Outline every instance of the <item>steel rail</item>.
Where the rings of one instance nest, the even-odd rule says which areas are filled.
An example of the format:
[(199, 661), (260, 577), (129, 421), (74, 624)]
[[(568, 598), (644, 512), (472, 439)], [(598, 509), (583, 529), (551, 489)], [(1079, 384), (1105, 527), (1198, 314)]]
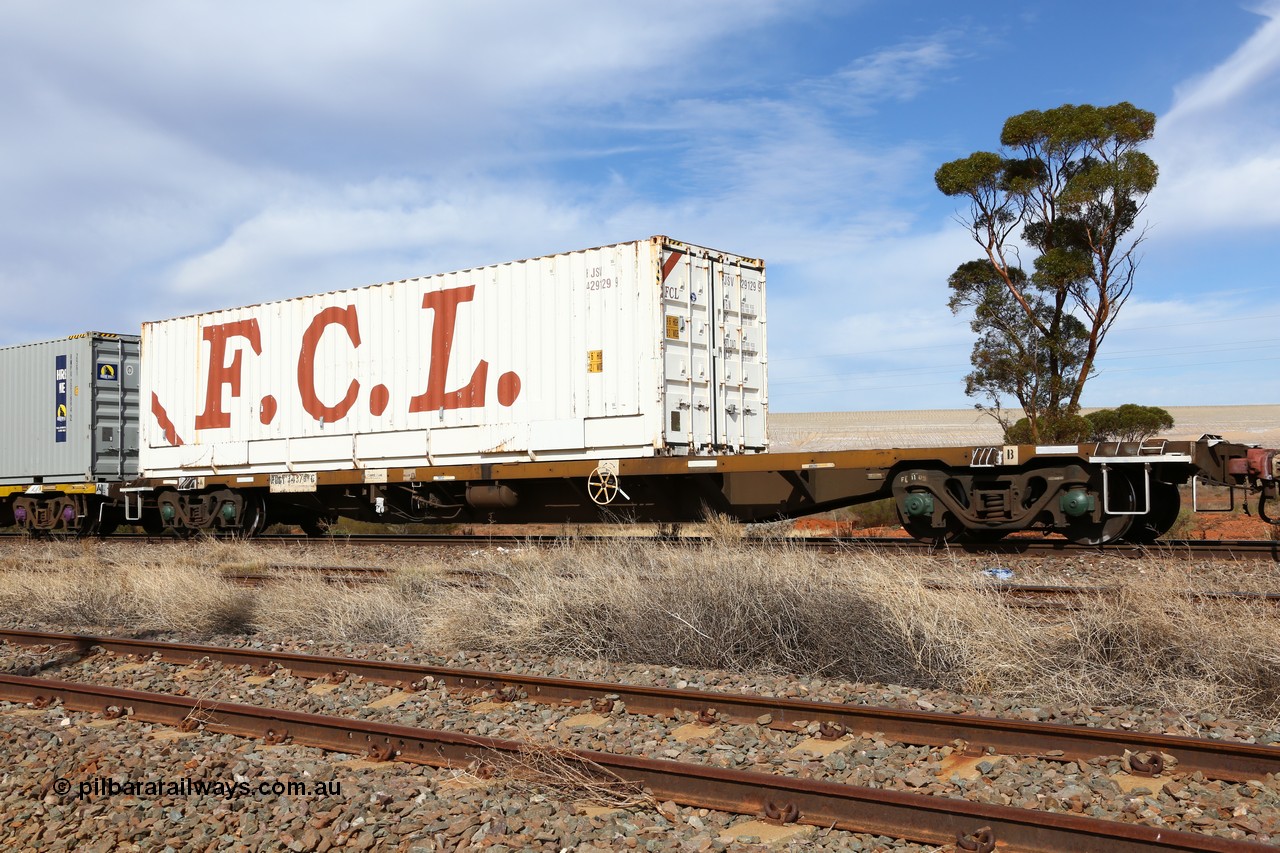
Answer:
[[(1079, 587), (1048, 584), (1014, 584), (993, 582), (990, 588), (1012, 599), (1042, 600), (1057, 597), (1076, 599), (1091, 597), (1104, 597), (1117, 594), (1119, 587), (1100, 585)], [(1238, 590), (1186, 590), (1175, 593), (1179, 598), (1195, 601), (1251, 602), (1271, 604), (1280, 604), (1280, 593)], [(961, 589), (973, 589), (944, 582), (925, 583), (928, 588), (938, 590)]]
[[(238, 581), (266, 582), (297, 577), (321, 577), (327, 582), (375, 582), (393, 576), (397, 570), (370, 566), (320, 566), (275, 564), (265, 569), (245, 572), (223, 569), (221, 576)], [(1039, 603), (1056, 597), (1074, 599), (1115, 595), (1121, 588), (1107, 585), (1071, 586), (1052, 584), (1016, 584), (992, 580), (990, 588), (1015, 601), (1025, 599)], [(1179, 597), (1195, 601), (1248, 602), (1280, 604), (1280, 593), (1243, 590), (1185, 590), (1174, 593)], [(435, 577), (440, 581), (459, 583), (468, 577), (470, 585), (482, 584), (485, 579), (484, 572), (466, 571), (447, 571)], [(971, 590), (972, 586), (961, 586), (945, 581), (924, 583), (927, 588), (937, 590)]]
[[(1083, 545), (1059, 538), (1008, 538), (994, 542), (973, 542), (959, 541), (940, 544), (902, 537), (787, 537), (752, 539), (748, 537), (743, 541), (762, 547), (796, 547), (823, 552), (881, 548), (931, 554), (960, 554), (1042, 556), (1086, 553), (1134, 558), (1156, 556), (1170, 558), (1280, 559), (1280, 540), (1167, 540), (1148, 545), (1121, 543), (1101, 545)], [(715, 541), (707, 537), (613, 536), (509, 535), (366, 534), (362, 535), (325, 537), (323, 541), (347, 542), (353, 544), (409, 544), (445, 547), (521, 546), (545, 547), (574, 543), (617, 546), (629, 543), (641, 544), (706, 545)], [(259, 537), (258, 541), (306, 541), (307, 537), (282, 535), (277, 537)]]
[[(568, 749), (555, 751), (558, 759), (575, 761), (590, 772), (643, 786), (655, 799), (743, 814), (782, 814), (794, 822), (890, 836), (923, 843), (948, 844), (966, 837), (1023, 851), (1095, 851), (1111, 853), (1149, 853), (1153, 851), (1240, 853), (1275, 849), (1266, 844), (1060, 813), (974, 803), (954, 798), (907, 793), (641, 757)], [(0, 675), (0, 699), (43, 706), (55, 700), (74, 710), (104, 711), (113, 706), (140, 720), (179, 727), (192, 721), (213, 732), (264, 738), (272, 743), (294, 742), (346, 754), (362, 754), (442, 767), (468, 766), (477, 761), (492, 763), (515, 761), (544, 747), (522, 742), (328, 716), (22, 676)]]
[[(1267, 559), (1280, 562), (1280, 540), (1167, 540), (1145, 545), (1120, 542), (1101, 545), (1083, 545), (1063, 539), (1037, 538), (1009, 538), (994, 542), (967, 542), (931, 543), (903, 537), (790, 537), (752, 539), (748, 536), (744, 541), (763, 547), (795, 547), (820, 551), (850, 551), (862, 549), (880, 549), (948, 555), (957, 554), (1037, 557), (1083, 554), (1118, 556), (1136, 559), (1151, 557), (1195, 559)], [(658, 543), (700, 545), (712, 543), (710, 538), (698, 536), (667, 537), (651, 536), (478, 534), (477, 535), (429, 534), (338, 534), (321, 537), (287, 534), (262, 535), (248, 540), (257, 543), (296, 543), (317, 542), (359, 545), (407, 545), (444, 548), (469, 547), (559, 546), (568, 543), (617, 546), (628, 543), (640, 545)], [(151, 544), (190, 543), (191, 539), (141, 534), (114, 534), (101, 541), (131, 541)], [(0, 538), (27, 538), (26, 534), (5, 532)]]
[(343, 672), (372, 681), (412, 688), (429, 678), (448, 687), (487, 691), (522, 690), (530, 701), (574, 704), (614, 696), (629, 712), (653, 716), (692, 713), (734, 724), (755, 724), (767, 714), (770, 728), (795, 733), (795, 722), (830, 724), (856, 734), (876, 734), (905, 744), (943, 746), (962, 740), (975, 755), (989, 748), (1006, 755), (1035, 757), (1057, 762), (1092, 759), (1131, 752), (1169, 755), (1177, 761), (1178, 773), (1200, 772), (1211, 778), (1236, 781), (1261, 778), (1280, 771), (1280, 747), (1152, 733), (838, 703), (500, 673), (444, 667), (190, 644), (169, 643), (99, 636), (0, 629), (0, 641), (29, 646), (66, 647), (81, 655), (96, 647), (118, 654), (146, 658), (157, 654), (168, 661), (189, 664), (208, 659), (235, 666), (281, 667), (300, 677), (316, 679)]

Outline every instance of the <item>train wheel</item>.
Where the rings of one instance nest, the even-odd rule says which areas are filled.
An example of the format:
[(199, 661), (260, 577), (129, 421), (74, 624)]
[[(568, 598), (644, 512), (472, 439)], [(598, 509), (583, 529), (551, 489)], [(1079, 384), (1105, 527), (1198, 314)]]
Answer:
[(955, 541), (963, 535), (964, 529), (960, 522), (949, 513), (944, 514), (944, 521), (942, 527), (935, 527), (929, 519), (910, 517), (905, 517), (899, 508), (898, 513), (899, 520), (903, 528), (914, 538), (920, 541), (938, 545), (949, 543)]
[(146, 535), (153, 537), (162, 536), (166, 530), (158, 511), (150, 510), (143, 513), (139, 523)]
[(260, 495), (246, 494), (243, 500), (241, 519), (241, 526), (237, 534), (243, 538), (254, 538), (261, 534), (267, 525), (266, 515), (267, 516), (265, 500)]
[(1177, 521), (1180, 510), (1180, 494), (1177, 485), (1152, 481), (1151, 486), (1151, 508), (1147, 514), (1136, 518), (1126, 535), (1128, 541), (1140, 544), (1150, 544), (1170, 530)]
[[(1117, 541), (1124, 537), (1132, 525), (1135, 517), (1130, 515), (1106, 515), (1098, 521), (1088, 518), (1075, 519), (1062, 533), (1073, 543), (1085, 545), (1101, 545)], [(1124, 512), (1132, 512), (1137, 504), (1132, 481), (1121, 473), (1109, 479), (1108, 505), (1113, 510)]]

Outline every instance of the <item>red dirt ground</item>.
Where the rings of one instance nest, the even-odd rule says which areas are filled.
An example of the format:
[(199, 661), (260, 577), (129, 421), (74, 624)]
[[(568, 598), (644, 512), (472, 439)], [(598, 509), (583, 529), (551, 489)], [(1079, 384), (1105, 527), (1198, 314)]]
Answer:
[(1185, 538), (1206, 539), (1272, 539), (1277, 529), (1254, 516), (1245, 516), (1233, 514), (1211, 515), (1202, 514), (1194, 516)]

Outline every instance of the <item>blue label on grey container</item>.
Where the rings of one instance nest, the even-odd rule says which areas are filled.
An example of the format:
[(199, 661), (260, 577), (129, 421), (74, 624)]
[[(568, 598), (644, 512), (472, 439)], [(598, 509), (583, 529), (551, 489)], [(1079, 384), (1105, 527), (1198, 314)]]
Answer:
[(118, 364), (103, 362), (97, 364), (97, 376), (100, 381), (109, 381), (113, 382), (118, 381)]
[(67, 394), (67, 355), (58, 355), (55, 362), (56, 372), (56, 382), (55, 399), (56, 403), (55, 424), (55, 441), (61, 443), (66, 442), (67, 436), (68, 399)]

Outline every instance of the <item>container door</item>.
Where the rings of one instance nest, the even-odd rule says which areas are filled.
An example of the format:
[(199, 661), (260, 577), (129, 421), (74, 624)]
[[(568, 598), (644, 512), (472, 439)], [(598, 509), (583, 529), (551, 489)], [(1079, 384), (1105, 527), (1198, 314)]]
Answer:
[(764, 279), (762, 269), (744, 264), (741, 259), (730, 256), (713, 260), (711, 266), (715, 297), (714, 312), (715, 334), (715, 443), (726, 450), (737, 451), (765, 446), (764, 354), (763, 295)]
[(138, 472), (138, 430), (139, 396), (138, 343), (136, 339), (107, 337), (94, 340), (90, 350), (93, 362), (87, 367), (91, 374), (93, 415), (90, 440), (93, 456), (93, 477), (97, 480), (114, 480), (136, 477)]
[(715, 397), (717, 386), (715, 348), (714, 281), (711, 260), (694, 250), (664, 246), (661, 255), (663, 326), (665, 361), (665, 438), (668, 445), (684, 446), (690, 454), (703, 451), (715, 443), (717, 407)]

